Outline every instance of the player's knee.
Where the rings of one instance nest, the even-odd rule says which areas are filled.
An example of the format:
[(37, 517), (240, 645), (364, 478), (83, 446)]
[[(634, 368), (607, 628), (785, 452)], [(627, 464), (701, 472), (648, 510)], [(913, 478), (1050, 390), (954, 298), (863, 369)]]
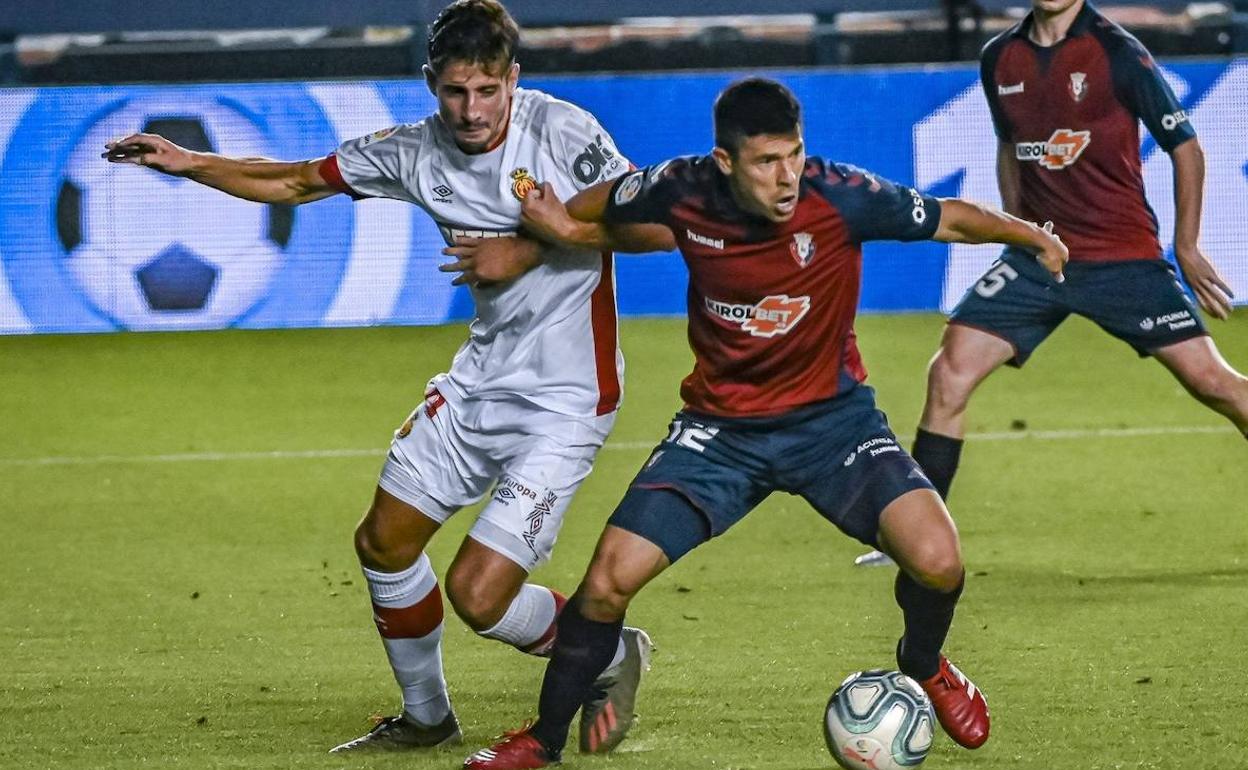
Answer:
[(929, 548), (911, 559), (911, 575), (918, 582), (927, 588), (946, 593), (956, 590), (963, 580), (964, 566), (957, 548)]
[(965, 409), (971, 393), (977, 383), (974, 373), (968, 368), (957, 363), (955, 359), (942, 350), (929, 364), (928, 375), (929, 400), (933, 406), (946, 410), (959, 412)]
[(361, 565), (367, 568), (383, 572), (399, 572), (409, 567), (420, 556), (420, 551), (393, 541), (373, 516), (367, 516), (356, 528), (354, 535), (354, 546)]
[(590, 570), (577, 592), (579, 598), (582, 614), (591, 619), (601, 622), (614, 622), (624, 617), (634, 592), (629, 589), (625, 582), (609, 570), (602, 569)]
[(453, 569), (447, 574), (445, 587), (447, 597), (458, 617), (467, 625), (478, 633), (494, 628), (502, 618), (506, 611), (512, 597), (502, 597), (496, 587), (489, 584), (485, 581), (477, 580), (463, 571)]

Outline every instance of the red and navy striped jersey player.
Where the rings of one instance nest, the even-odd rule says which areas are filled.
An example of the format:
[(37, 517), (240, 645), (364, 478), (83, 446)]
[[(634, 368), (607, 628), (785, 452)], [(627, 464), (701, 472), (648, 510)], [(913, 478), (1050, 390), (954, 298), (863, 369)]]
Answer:
[(927, 399), (913, 453), (943, 495), (948, 492), (960, 455), (967, 401), (978, 384), (1005, 362), (1020, 367), (1035, 348), (1071, 313), (1085, 316), (1144, 356), (1154, 356), (1199, 400), (1229, 419), (1248, 435), (1248, 380), (1225, 362), (1163, 255), (1156, 218), (1145, 196), (1141, 167), (1139, 125), (1141, 121), (1174, 165), (1176, 219), (1173, 245), (1176, 261), (1204, 311), (1223, 320), (1231, 310), (1230, 290), (1198, 245), (1205, 160), (1191, 123), (1151, 56), (1139, 41), (1082, 0), (1035, 0), (1031, 13), (1017, 25), (988, 43), (982, 54), (982, 80), (998, 138), (998, 177), (1005, 210), (1024, 218), (1050, 221), (1071, 252), (1066, 281), (1059, 287), (1026, 256), (1008, 250), (966, 294), (952, 314), (941, 347), (930, 367)]
[(902, 567), (895, 588), (906, 628), (896, 651), (901, 670), (922, 683), (949, 735), (973, 749), (988, 738), (989, 718), (985, 697), (940, 653), (964, 582), (957, 532), (937, 492), (900, 445), (875, 403), (853, 330), (862, 270), (861, 242), (879, 239), (1009, 243), (1031, 250), (1059, 275), (1066, 255), (1060, 240), (1031, 223), (958, 200), (938, 200), (847, 165), (805, 157), (798, 100), (783, 85), (758, 77), (734, 83), (715, 104), (716, 147), (709, 156), (673, 159), (583, 191), (564, 206), (544, 193), (525, 203), (526, 228), (541, 236), (570, 246), (571, 217), (613, 225), (656, 223), (670, 227), (689, 270), (689, 341), (697, 362), (680, 389), (685, 403), (610, 518), (585, 577), (560, 617), (555, 649), (543, 682), (536, 725), (468, 758), (467, 768), (539, 768), (559, 758), (573, 713), (606, 662), (632, 596), (675, 561), (738, 522), (774, 491), (802, 495), (822, 517), (851, 536), (889, 551)]

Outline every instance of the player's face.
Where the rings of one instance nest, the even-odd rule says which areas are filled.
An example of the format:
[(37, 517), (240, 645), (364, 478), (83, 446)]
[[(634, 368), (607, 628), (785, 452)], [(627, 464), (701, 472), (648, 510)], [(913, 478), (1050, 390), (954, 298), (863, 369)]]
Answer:
[(1052, 16), (1059, 15), (1075, 6), (1080, 4), (1083, 0), (1032, 0), (1033, 9), (1045, 15)]
[(804, 143), (799, 129), (791, 134), (776, 135), (768, 134), (753, 136), (744, 140), (735, 153), (716, 147), (713, 153), (719, 167), (728, 177), (730, 186), (738, 204), (747, 211), (775, 222), (784, 222), (790, 219), (796, 211), (800, 179), (805, 163)]
[(477, 63), (453, 60), (436, 73), (429, 67), (425, 68), (426, 79), (430, 89), (437, 99), (439, 114), (446, 126), (451, 130), (460, 149), (469, 154), (481, 153), (493, 148), (505, 133), (509, 115), (511, 98), (517, 83), (519, 66), (513, 63), (500, 74), (491, 72)]

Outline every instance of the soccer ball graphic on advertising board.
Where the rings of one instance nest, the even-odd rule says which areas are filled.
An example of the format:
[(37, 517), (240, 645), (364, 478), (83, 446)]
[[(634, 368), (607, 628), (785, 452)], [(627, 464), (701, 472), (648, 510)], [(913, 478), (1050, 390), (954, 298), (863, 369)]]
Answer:
[(140, 131), (159, 134), (187, 148), (238, 157), (273, 157), (276, 153), (255, 123), (240, 109), (221, 99), (147, 96), (130, 99), (98, 118), (66, 157), (55, 200), (56, 238), (62, 251), (62, 267), (94, 309), (121, 327), (135, 329), (218, 328), (236, 321), (264, 298), (281, 263), (294, 226), (294, 207), (241, 201), (187, 179), (171, 177), (147, 168), (106, 163), (100, 156), (106, 142)]

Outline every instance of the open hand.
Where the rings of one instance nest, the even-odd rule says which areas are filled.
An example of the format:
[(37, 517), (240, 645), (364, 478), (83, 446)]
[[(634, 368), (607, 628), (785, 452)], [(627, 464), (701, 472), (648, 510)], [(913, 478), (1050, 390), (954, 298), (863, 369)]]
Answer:
[(1201, 307), (1208, 313), (1221, 320), (1226, 320), (1230, 315), (1234, 296), (1230, 287), (1212, 263), (1199, 248), (1199, 247), (1183, 250), (1176, 249), (1176, 260), (1186, 281), (1194, 293)]

